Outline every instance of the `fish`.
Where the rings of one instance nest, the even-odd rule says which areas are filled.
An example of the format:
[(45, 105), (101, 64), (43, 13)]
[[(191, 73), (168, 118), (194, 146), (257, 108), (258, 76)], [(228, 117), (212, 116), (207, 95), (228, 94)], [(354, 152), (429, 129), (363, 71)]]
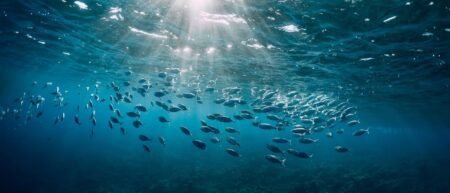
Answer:
[(112, 123), (119, 124), (120, 123), (119, 119), (113, 116), (111, 116), (110, 119)]
[(135, 106), (135, 109), (141, 112), (147, 112), (147, 108), (144, 106), (140, 104), (139, 104)]
[(300, 143), (305, 144), (310, 144), (315, 143), (319, 141), (319, 139), (304, 138), (301, 138), (299, 141)]
[(181, 110), (181, 108), (174, 106), (170, 106), (168, 109), (169, 112), (177, 112)]
[(220, 139), (216, 136), (214, 136), (210, 138), (210, 141), (215, 144), (220, 143)]
[(343, 134), (344, 133), (344, 129), (339, 129), (335, 132), (338, 134)]
[(239, 133), (240, 131), (230, 127), (227, 127), (226, 129), (225, 127), (225, 131), (229, 133)]
[(360, 129), (352, 133), (353, 136), (361, 136), (365, 134), (369, 134), (369, 129)]
[(143, 126), (143, 124), (140, 120), (136, 120), (134, 121), (133, 122), (133, 126), (136, 128), (141, 128), (139, 127)]
[(285, 163), (286, 159), (283, 159), (275, 155), (274, 155), (269, 154), (265, 156), (266, 160), (268, 160), (270, 162), (279, 164), (283, 166), (284, 167), (285, 167)]
[(74, 120), (76, 124), (81, 125), (81, 123), (78, 115), (75, 115)]
[(36, 114), (36, 118), (40, 118), (43, 114), (43, 112), (41, 111)]
[(165, 138), (164, 138), (160, 136), (161, 137), (158, 137), (159, 142), (164, 146), (165, 146), (166, 142)]
[(228, 117), (224, 116), (219, 116), (215, 118), (217, 119), (217, 120), (221, 122), (227, 123), (232, 122), (232, 119)]
[(333, 137), (333, 133), (332, 132), (328, 132), (325, 134), (328, 138), (332, 138)]
[(240, 143), (233, 137), (232, 136), (228, 136), (227, 139), (226, 139), (229, 144), (234, 145), (240, 147)]
[(192, 93), (185, 93), (181, 95), (184, 96), (182, 97), (189, 99), (194, 98), (196, 95)]
[(177, 107), (184, 111), (188, 110), (188, 109), (185, 105), (181, 104), (176, 105), (179, 106)]
[(360, 123), (360, 121), (358, 120), (354, 120), (347, 122), (348, 127), (349, 126), (353, 126)]
[(144, 151), (149, 152), (151, 152), (150, 148), (146, 145), (144, 143), (143, 146), (142, 146), (144, 150)]
[(205, 150), (206, 148), (206, 143), (202, 142), (204, 141), (198, 140), (194, 140), (192, 141), (193, 145), (202, 150)]
[(302, 134), (305, 134), (310, 132), (310, 130), (305, 128), (298, 127), (291, 130), (292, 133)]
[(230, 155), (234, 157), (241, 157), (241, 156), (236, 150), (229, 148), (225, 150), (227, 151), (226, 152)]
[(266, 148), (272, 152), (275, 153), (279, 153), (284, 154), (282, 150), (278, 147), (274, 145), (270, 144), (266, 144)]
[(113, 129), (113, 125), (111, 121), (108, 121), (108, 125), (110, 129)]
[(116, 115), (120, 118), (124, 118), (123, 117), (119, 109), (116, 109), (115, 111)]
[(123, 135), (127, 134), (126, 133), (126, 132), (125, 128), (121, 127), (120, 130)]
[(127, 114), (126, 112), (127, 116), (133, 118), (140, 117), (140, 114), (137, 112), (127, 112)]
[(184, 133), (185, 135), (192, 136), (190, 130), (187, 128), (182, 126), (181, 128), (180, 126), (180, 130), (183, 132), (181, 133)]
[(160, 98), (164, 96), (166, 94), (164, 92), (160, 91), (156, 91), (154, 94), (154, 96)]
[(283, 119), (278, 116), (273, 114), (270, 114), (266, 116), (267, 118), (267, 119), (275, 121), (282, 121)]
[(261, 129), (267, 130), (276, 129), (276, 127), (270, 124), (266, 123), (259, 123), (258, 127)]
[(159, 119), (158, 120), (162, 123), (167, 123), (170, 121), (165, 118), (166, 117), (161, 116), (157, 118)]
[(291, 140), (289, 140), (285, 138), (275, 137), (276, 138), (272, 138), (272, 140), (273, 142), (282, 144), (287, 143), (291, 144)]
[(143, 142), (147, 141), (151, 141), (151, 138), (150, 138), (145, 135), (141, 135), (143, 134), (139, 135), (138, 137), (140, 141), (145, 141)]
[(349, 151), (349, 149), (345, 147), (341, 146), (335, 146), (335, 150), (340, 153), (344, 153)]
[(95, 127), (97, 123), (97, 121), (95, 117), (94, 116), (92, 119), (92, 123)]
[(298, 151), (294, 149), (288, 149), (287, 151), (289, 154), (294, 156), (297, 157), (301, 158), (306, 159), (313, 157), (313, 156), (314, 155), (303, 152)]

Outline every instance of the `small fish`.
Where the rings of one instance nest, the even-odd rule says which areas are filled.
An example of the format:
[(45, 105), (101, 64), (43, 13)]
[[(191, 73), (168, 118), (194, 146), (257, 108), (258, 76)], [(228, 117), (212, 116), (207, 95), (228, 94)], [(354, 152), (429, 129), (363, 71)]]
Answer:
[(113, 116), (111, 116), (110, 119), (112, 123), (119, 124), (120, 123), (119, 119)]
[(226, 149), (226, 152), (230, 155), (234, 157), (241, 157), (241, 156), (236, 150), (229, 148), (230, 149)]
[(157, 118), (159, 119), (158, 120), (162, 123), (168, 123), (169, 122), (165, 117), (161, 116)]
[(304, 138), (301, 138), (299, 141), (300, 143), (305, 144), (310, 144), (315, 143), (319, 141), (319, 139)]
[(120, 118), (123, 118), (121, 113), (119, 109), (116, 109), (115, 111), (116, 115)]
[(144, 141), (151, 141), (151, 138), (150, 138), (146, 136), (141, 134), (140, 136), (139, 134), (139, 138), (138, 136), (139, 140)]
[(138, 105), (136, 105), (135, 108), (136, 109), (141, 112), (147, 112), (147, 108), (144, 106), (140, 104)]
[(126, 132), (125, 128), (121, 127), (120, 130), (123, 135), (127, 134), (126, 133)]
[(341, 146), (335, 146), (335, 150), (340, 153), (344, 153), (349, 151), (349, 149), (345, 147)]
[(283, 154), (283, 151), (278, 147), (274, 145), (268, 144), (266, 146), (267, 149), (274, 153), (279, 153)]
[(268, 160), (270, 162), (279, 164), (283, 166), (284, 167), (285, 167), (285, 163), (286, 159), (283, 159), (275, 155), (272, 155), (270, 154), (265, 156), (266, 160)]
[(158, 137), (159, 142), (164, 146), (165, 146), (166, 142), (165, 138), (164, 138), (160, 136), (161, 137)]
[(275, 137), (276, 138), (272, 138), (272, 141), (276, 143), (284, 144), (287, 143), (291, 144), (291, 140), (289, 140), (285, 138)]
[(276, 129), (276, 127), (270, 124), (266, 123), (259, 123), (258, 127), (261, 129), (267, 130)]
[(113, 125), (111, 121), (108, 121), (109, 128), (112, 129), (113, 129)]
[(181, 95), (185, 98), (186, 98), (190, 99), (195, 97), (196, 95), (192, 93), (185, 93)]
[(74, 120), (76, 124), (81, 125), (81, 123), (78, 115), (75, 115)]
[(38, 118), (42, 116), (43, 114), (43, 112), (41, 111), (36, 114), (36, 118)]
[(220, 139), (216, 136), (214, 136), (210, 138), (210, 141), (215, 144), (220, 143)]
[(92, 119), (92, 123), (95, 127), (96, 126), (97, 122), (95, 117), (93, 117)]
[(206, 143), (202, 142), (204, 141), (198, 140), (193, 140), (193, 145), (202, 150), (205, 150), (206, 148)]
[(287, 152), (292, 155), (296, 157), (303, 158), (303, 159), (307, 159), (313, 157), (313, 155), (311, 154), (306, 154), (308, 153), (298, 151), (294, 149), (288, 149)]
[(327, 132), (325, 135), (329, 138), (333, 138), (333, 133), (331, 132)]
[(217, 119), (217, 120), (221, 122), (227, 123), (232, 122), (232, 119), (228, 117), (224, 116), (219, 116), (215, 118)]
[(228, 136), (227, 139), (226, 139), (229, 144), (234, 145), (240, 147), (240, 143), (233, 137), (232, 136)]
[(186, 105), (181, 104), (176, 105), (182, 110), (185, 111), (189, 109), (185, 106)]
[(109, 107), (110, 111), (114, 112), (115, 109), (114, 108), (112, 104), (109, 104)]
[(127, 112), (127, 114), (126, 112), (127, 116), (133, 118), (140, 117), (140, 114), (137, 112)]
[(151, 152), (150, 148), (146, 145), (144, 143), (143, 146), (144, 151), (149, 152)]
[(239, 130), (233, 129), (235, 128), (228, 127), (224, 129), (226, 130), (225, 131), (229, 133), (239, 133)]
[(352, 135), (355, 136), (361, 136), (365, 134), (369, 134), (369, 129), (360, 129), (354, 132), (353, 133)]
[(186, 135), (191, 136), (192, 136), (190, 130), (188, 128), (184, 127), (180, 127), (180, 129), (182, 132), (183, 133)]
[(154, 94), (154, 96), (160, 98), (164, 96), (166, 94), (164, 92), (160, 91), (156, 91)]
[(343, 134), (344, 133), (344, 129), (339, 129), (335, 132), (338, 134)]
[(134, 121), (133, 122), (133, 126), (136, 128), (140, 128), (143, 124), (140, 120), (136, 120)]
[(353, 126), (358, 124), (361, 122), (358, 120), (354, 120), (350, 121), (346, 124), (349, 126)]

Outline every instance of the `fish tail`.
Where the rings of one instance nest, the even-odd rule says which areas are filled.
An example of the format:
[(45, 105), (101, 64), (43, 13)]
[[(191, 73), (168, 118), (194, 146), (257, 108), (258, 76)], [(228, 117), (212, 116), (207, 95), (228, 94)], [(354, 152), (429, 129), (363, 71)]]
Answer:
[(282, 159), (281, 161), (281, 165), (284, 167), (286, 167), (285, 163), (286, 161), (286, 159)]

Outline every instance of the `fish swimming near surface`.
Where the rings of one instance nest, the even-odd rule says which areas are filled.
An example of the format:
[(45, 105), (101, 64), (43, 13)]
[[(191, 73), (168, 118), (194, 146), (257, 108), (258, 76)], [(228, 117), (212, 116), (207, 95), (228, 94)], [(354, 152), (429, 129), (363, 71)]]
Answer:
[(76, 124), (81, 125), (81, 123), (78, 115), (75, 115), (74, 120)]
[(241, 156), (236, 150), (229, 148), (225, 150), (227, 151), (226, 152), (230, 155), (234, 157), (241, 157)]
[(229, 144), (234, 145), (240, 147), (240, 143), (233, 137), (232, 136), (228, 136), (227, 139), (226, 139)]
[(344, 153), (349, 151), (349, 149), (345, 147), (341, 146), (335, 146), (335, 150), (340, 153)]
[(291, 140), (285, 138), (275, 137), (276, 138), (272, 138), (272, 140), (274, 143), (278, 143), (283, 144), (287, 143), (291, 144)]
[(151, 152), (150, 148), (146, 145), (144, 143), (143, 146), (144, 151), (149, 152)]
[(284, 154), (282, 150), (278, 147), (274, 145), (270, 144), (266, 144), (266, 148), (271, 151), (271, 152), (276, 153)]
[(151, 141), (151, 138), (150, 138), (145, 135), (142, 135), (142, 134), (138, 136), (139, 140), (144, 141)]
[(365, 134), (369, 134), (369, 129), (360, 129), (352, 133), (353, 136), (361, 136)]
[(311, 144), (316, 143), (320, 140), (318, 139), (305, 138), (301, 138), (299, 141), (300, 143), (305, 144)]
[(192, 136), (190, 130), (187, 128), (182, 126), (181, 128), (180, 126), (180, 130), (181, 130), (183, 134), (190, 136)]
[(289, 154), (294, 156), (297, 157), (305, 159), (311, 158), (314, 156), (311, 154), (306, 154), (308, 153), (298, 151), (294, 149), (288, 149), (287, 151)]
[(162, 123), (167, 123), (170, 121), (165, 118), (166, 117), (161, 116), (157, 118), (159, 119), (158, 120)]
[(164, 147), (166, 144), (166, 139), (165, 138), (160, 136), (159, 138), (158, 136), (158, 139), (161, 145), (162, 144)]
[(205, 150), (206, 148), (206, 143), (202, 142), (204, 141), (198, 140), (194, 140), (192, 141), (193, 145), (202, 150)]
[(265, 156), (266, 160), (270, 161), (268, 162), (279, 164), (283, 166), (284, 167), (285, 167), (285, 163), (286, 159), (283, 159), (275, 155), (272, 155), (270, 154)]

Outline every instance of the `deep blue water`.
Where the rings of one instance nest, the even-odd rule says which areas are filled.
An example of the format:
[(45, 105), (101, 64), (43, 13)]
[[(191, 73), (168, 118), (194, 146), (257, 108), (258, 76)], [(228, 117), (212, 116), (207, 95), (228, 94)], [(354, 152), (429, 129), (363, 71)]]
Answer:
[[(53, 1), (5, 0), (0, 2), (0, 193), (54, 193), (138, 193), (151, 192), (204, 193), (345, 192), (437, 192), (450, 192), (450, 66), (450, 1), (365, 1), (361, 0), (279, 1), (242, 0), (114, 1), (63, 0)], [(127, 112), (138, 112), (137, 105), (143, 105), (148, 111), (139, 113), (139, 117), (128, 117)], [(307, 153), (308, 159), (293, 156), (292, 150)], [(270, 152), (266, 144), (276, 145), (283, 153)], [(200, 140), (207, 146), (204, 150), (194, 146), (193, 140)], [(276, 157), (285, 164), (271, 162), (267, 158), (270, 154)], [(291, 143), (277, 143), (272, 140), (276, 137), (286, 139)], [(294, 135), (292, 129), (303, 128), (304, 135)], [(238, 158), (228, 154), (226, 148), (239, 153)], [(231, 135), (240, 145), (232, 145), (228, 140)], [(191, 135), (184, 134), (179, 127), (189, 128)], [(338, 152), (336, 146), (346, 147), (348, 152)], [(141, 141), (140, 134), (149, 137), (152, 141)], [(143, 123), (138, 129), (132, 123), (137, 120)], [(311, 144), (301, 143), (302, 139), (317, 141)], [(157, 119), (161, 116), (169, 120), (166, 124)], [(217, 137), (221, 142), (213, 144), (212, 137)], [(229, 133), (228, 127), (236, 129), (238, 133)], [(208, 125), (201, 130), (202, 120)], [(165, 144), (160, 143), (159, 137), (165, 138)], [(363, 132), (361, 136), (355, 136), (357, 131)], [(236, 115), (249, 117), (241, 120)], [(184, 111), (178, 104), (188, 107)]]

